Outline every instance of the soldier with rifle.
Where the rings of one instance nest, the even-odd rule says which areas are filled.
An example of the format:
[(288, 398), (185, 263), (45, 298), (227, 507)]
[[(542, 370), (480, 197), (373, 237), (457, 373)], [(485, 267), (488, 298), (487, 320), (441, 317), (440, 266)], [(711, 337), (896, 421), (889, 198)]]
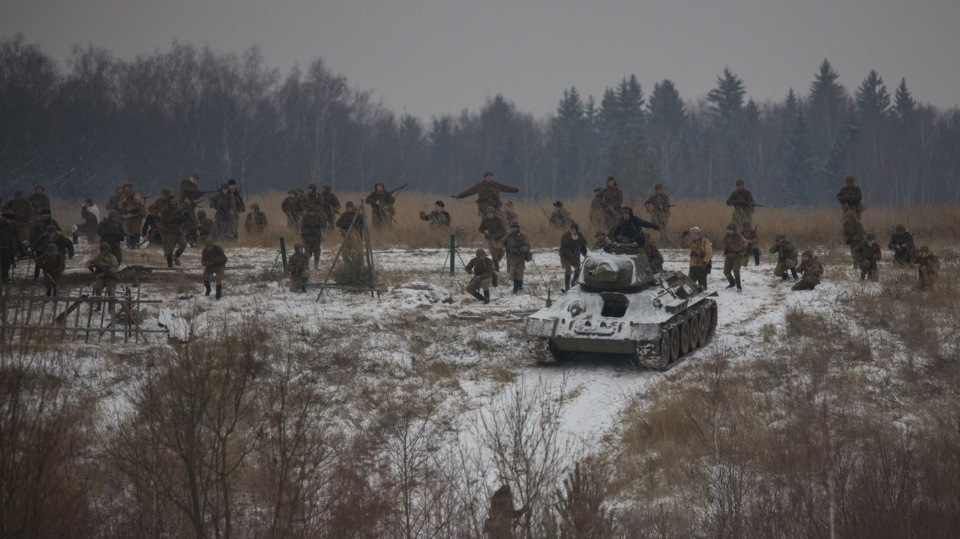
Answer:
[(914, 240), (912, 235), (903, 224), (897, 224), (895, 230), (888, 244), (888, 248), (894, 251), (894, 262), (901, 266), (910, 265), (915, 262), (916, 254), (916, 250)]
[(34, 212), (30, 202), (24, 197), (23, 192), (18, 190), (14, 194), (14, 199), (7, 202), (4, 207), (4, 211), (13, 216), (7, 219), (17, 228), (18, 236), (21, 242), (30, 242), (31, 222)]
[(786, 281), (788, 277), (787, 271), (789, 270), (795, 282), (798, 278), (797, 268), (798, 260), (798, 254), (796, 248), (789, 242), (784, 234), (777, 235), (775, 244), (769, 249), (769, 253), (777, 255), (777, 264), (774, 271), (775, 275)]
[(758, 227), (751, 227), (751, 221), (743, 221), (740, 233), (747, 243), (746, 248), (741, 266), (745, 267), (749, 265), (749, 261), (752, 255), (756, 266), (759, 266), (760, 255), (759, 240), (757, 232)]
[(868, 279), (875, 282), (879, 280), (879, 275), (877, 263), (882, 257), (882, 251), (880, 245), (876, 243), (876, 239), (874, 233), (868, 233), (864, 242), (861, 242), (856, 249), (855, 256), (857, 264), (860, 269), (860, 276), (861, 280)]
[(323, 220), (316, 205), (310, 204), (307, 208), (306, 213), (302, 218), (300, 224), (302, 243), (305, 248), (305, 252), (308, 259), (312, 256), (314, 260), (314, 266), (318, 269), (321, 253), (321, 249), (323, 237)]
[(266, 214), (260, 210), (260, 205), (255, 203), (251, 205), (252, 212), (247, 215), (245, 222), (245, 230), (248, 235), (253, 236), (257, 236), (263, 234), (266, 230), (268, 226), (268, 222)]
[[(486, 256), (484, 249), (477, 249), (476, 256), (469, 261), (465, 267), (466, 273), (473, 275), (465, 290), (478, 300), (484, 304), (489, 304), (490, 300), (490, 287), (496, 278), (495, 267), (491, 258)], [(480, 295), (480, 289), (484, 291)]]
[(452, 195), (453, 198), (462, 199), (470, 196), (476, 194), (477, 198), (476, 203), (481, 220), (486, 214), (486, 208), (493, 208), (498, 215), (501, 212), (502, 204), (499, 193), (503, 192), (510, 193), (522, 193), (526, 189), (523, 187), (516, 187), (503, 184), (494, 181), (494, 174), (489, 170), (484, 172), (482, 181), (456, 195)]
[(101, 243), (101, 247), (104, 243), (109, 247), (111, 252), (118, 264), (122, 263), (122, 250), (121, 245), (124, 237), (125, 237), (119, 217), (119, 212), (116, 210), (110, 210), (106, 219), (101, 222), (98, 227), (98, 233)]
[(212, 239), (236, 239), (233, 234), (234, 226), (234, 219), (237, 213), (235, 205), (236, 200), (228, 185), (224, 183), (220, 188), (218, 193), (211, 197), (209, 203), (209, 207), (215, 210), (215, 225), (212, 234)]
[(932, 253), (928, 246), (925, 245), (920, 247), (917, 253), (916, 263), (918, 268), (918, 276), (919, 280), (918, 285), (919, 290), (924, 291), (931, 289), (934, 285), (939, 277), (940, 261), (938, 257)]
[[(623, 205), (623, 193), (613, 176), (608, 176), (607, 181), (606, 188), (602, 189), (599, 195), (599, 204), (604, 226), (608, 231), (618, 224), (618, 218), (621, 214), (621, 209)], [(617, 241), (615, 237), (612, 241)]]
[(451, 219), (449, 212), (444, 209), (445, 205), (442, 200), (436, 200), (434, 209), (429, 214), (422, 210), (419, 215), (421, 220), (430, 222), (430, 227), (436, 229), (446, 229), (450, 227)]
[(549, 216), (549, 222), (552, 227), (559, 229), (567, 228), (573, 221), (569, 211), (564, 208), (562, 201), (558, 200), (553, 203), (554, 210)]
[(576, 284), (580, 274), (581, 268), (581, 256), (586, 256), (587, 252), (586, 240), (583, 236), (577, 223), (573, 222), (569, 226), (569, 230), (563, 234), (560, 241), (559, 252), (561, 265), (564, 271), (564, 291), (569, 290), (572, 284)]
[(860, 187), (856, 185), (854, 176), (847, 176), (845, 179), (845, 184), (838, 193), (836, 197), (841, 204), (841, 213), (845, 215), (847, 211), (853, 211), (859, 221), (865, 208), (862, 203), (862, 191)]
[(286, 217), (288, 230), (296, 232), (299, 228), (299, 222), (303, 212), (303, 204), (296, 189), (290, 189), (287, 196), (281, 203), (281, 209)]
[(29, 197), (28, 201), (35, 212), (40, 213), (43, 209), (50, 210), (51, 206), (49, 198), (45, 193), (45, 188), (41, 185), (37, 184), (35, 188), (35, 193)]
[(335, 225), (337, 216), (340, 211), (341, 205), (337, 196), (331, 192), (331, 185), (322, 185), (320, 193), (320, 201), (319, 205), (321, 216), (323, 219), (325, 229), (333, 229)]
[(402, 189), (405, 185), (391, 192), (386, 191), (385, 186), (383, 182), (376, 182), (374, 191), (366, 197), (365, 201), (372, 209), (374, 227), (378, 229), (385, 227), (390, 228), (394, 222), (395, 208), (394, 209), (395, 199), (393, 193)]
[(345, 205), (344, 210), (336, 222), (336, 227), (341, 231), (342, 239), (342, 244), (345, 256), (354, 256), (359, 253), (362, 242), (363, 234), (364, 220), (363, 215), (358, 213), (352, 201), (348, 201)]
[(634, 243), (640, 247), (644, 246), (647, 238), (643, 232), (643, 228), (648, 228), (656, 230), (661, 230), (657, 224), (646, 221), (634, 215), (632, 209), (627, 206), (621, 207), (621, 218), (611, 230), (609, 235), (614, 243)]
[(144, 199), (133, 187), (131, 183), (126, 183), (123, 187), (123, 192), (119, 201), (119, 210), (121, 213), (123, 231), (127, 239), (127, 246), (131, 249), (135, 249), (139, 247), (141, 229), (146, 213), (144, 205)]
[(751, 220), (756, 205), (752, 196), (752, 193), (745, 188), (745, 183), (743, 179), (736, 180), (736, 188), (727, 199), (726, 205), (734, 207), (732, 222), (736, 223), (740, 223)]
[(50, 242), (47, 246), (43, 254), (38, 256), (36, 260), (37, 267), (43, 272), (46, 296), (57, 296), (58, 285), (65, 270), (65, 257), (58, 249), (56, 244)]
[(524, 233), (520, 229), (520, 225), (516, 222), (510, 223), (510, 231), (502, 240), (503, 249), (505, 250), (507, 259), (507, 271), (513, 282), (513, 294), (519, 294), (523, 289), (523, 284), (525, 267), (525, 263), (532, 260), (532, 255), (530, 242)]
[(222, 287), (226, 264), (228, 259), (223, 249), (218, 245), (211, 238), (207, 238), (204, 243), (205, 246), (201, 253), (201, 263), (204, 268), (203, 276), (202, 277), (205, 289), (205, 296), (209, 296), (211, 292), (211, 277), (216, 276), (216, 293), (215, 297), (218, 301), (223, 296)]
[(483, 234), (490, 250), (491, 257), (495, 265), (495, 270), (499, 272), (500, 266), (500, 260), (502, 260), (505, 253), (502, 242), (507, 233), (506, 227), (502, 219), (497, 214), (493, 207), (489, 207), (484, 210), (486, 216), (482, 221), (479, 227), (479, 231)]
[(666, 229), (671, 213), (670, 208), (674, 206), (670, 201), (669, 196), (664, 193), (664, 188), (662, 183), (656, 183), (654, 187), (655, 192), (644, 201), (644, 206), (651, 218), (651, 221), (655, 223), (660, 227), (661, 233), (661, 239), (666, 239)]
[(159, 215), (159, 227), (165, 259), (168, 268), (180, 265), (180, 258), (186, 247), (186, 240), (184, 232), (189, 225), (185, 218), (185, 213), (179, 206), (177, 199), (172, 199), (166, 207)]
[(239, 237), (238, 229), (239, 223), (239, 215), (246, 211), (245, 203), (242, 195), (242, 191), (233, 178), (227, 181), (228, 190), (234, 201), (232, 210), (230, 236), (233, 240)]
[(77, 234), (75, 234), (75, 241), (80, 232), (84, 233), (87, 242), (93, 244), (96, 240), (97, 229), (100, 219), (99, 209), (92, 199), (88, 198), (81, 206), (81, 218), (84, 222), (77, 227)]
[[(115, 294), (116, 286), (119, 280), (119, 262), (111, 253), (113, 249), (108, 243), (102, 242), (97, 256), (87, 262), (87, 267), (95, 276), (95, 281), (93, 289), (94, 296), (100, 297), (104, 290), (111, 299), (109, 303), (109, 312), (114, 313), (114, 305), (113, 298)], [(95, 310), (101, 310), (102, 304), (98, 303)]]
[(35, 261), (34, 280), (38, 279), (40, 274), (41, 268), (39, 260), (42, 255), (47, 251), (49, 245), (55, 245), (60, 253), (72, 260), (75, 253), (73, 243), (54, 226), (47, 226), (45, 234), (36, 239), (32, 247)]
[(201, 192), (199, 189), (199, 175), (193, 172), (191, 175), (181, 181), (179, 185), (179, 197), (182, 203), (191, 203), (207, 192)]
[(800, 265), (797, 267), (797, 271), (802, 273), (802, 277), (800, 281), (794, 284), (791, 289), (794, 291), (807, 290), (813, 290), (820, 283), (823, 271), (823, 267), (818, 258), (814, 256), (812, 252), (808, 250), (803, 252)]

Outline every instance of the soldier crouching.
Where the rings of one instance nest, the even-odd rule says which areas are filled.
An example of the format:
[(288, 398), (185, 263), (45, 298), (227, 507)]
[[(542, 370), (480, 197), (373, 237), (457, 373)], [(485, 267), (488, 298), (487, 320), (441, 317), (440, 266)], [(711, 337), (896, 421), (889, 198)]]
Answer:
[(937, 256), (930, 251), (929, 247), (925, 246), (921, 246), (917, 252), (916, 261), (918, 268), (918, 276), (919, 278), (918, 287), (922, 292), (933, 288), (939, 276), (940, 262)]
[(877, 263), (882, 257), (882, 251), (879, 244), (876, 243), (876, 239), (873, 233), (866, 234), (866, 240), (858, 245), (855, 253), (855, 257), (857, 264), (860, 269), (860, 276), (861, 280), (868, 279), (875, 282), (879, 280), (879, 273)]
[(801, 258), (801, 263), (796, 269), (803, 274), (801, 280), (793, 285), (792, 290), (796, 291), (803, 290), (813, 290), (819, 284), (822, 275), (823, 269), (821, 264), (811, 251), (804, 251)]
[(288, 262), (288, 269), (290, 274), (289, 291), (294, 292), (306, 292), (306, 285), (308, 278), (310, 256), (306, 253), (304, 244), (298, 243), (295, 246), (295, 252), (290, 258)]
[[(476, 256), (468, 262), (465, 268), (467, 272), (473, 275), (466, 288), (467, 292), (484, 304), (489, 304), (490, 300), (490, 293), (489, 288), (496, 278), (495, 269), (495, 265), (491, 258), (486, 256), (484, 249), (477, 249)], [(482, 296), (478, 291), (482, 288), (483, 292)]]
[(798, 278), (797, 267), (798, 260), (798, 255), (797, 251), (787, 239), (783, 233), (776, 236), (776, 243), (768, 250), (772, 254), (777, 254), (777, 264), (774, 270), (774, 274), (784, 280), (788, 279), (787, 271), (789, 270), (795, 282)]
[(216, 242), (209, 238), (205, 242), (205, 246), (201, 254), (201, 263), (204, 268), (203, 277), (203, 281), (205, 288), (205, 295), (209, 296), (211, 292), (211, 277), (216, 275), (216, 299), (222, 298), (222, 283), (225, 270), (225, 266), (228, 260), (222, 248), (214, 243)]

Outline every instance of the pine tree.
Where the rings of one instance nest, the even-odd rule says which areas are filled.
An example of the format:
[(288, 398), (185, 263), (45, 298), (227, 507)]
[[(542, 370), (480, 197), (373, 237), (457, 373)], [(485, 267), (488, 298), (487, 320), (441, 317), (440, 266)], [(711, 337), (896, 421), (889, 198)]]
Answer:
[[(649, 100), (648, 113), (648, 141), (656, 156), (662, 175), (659, 179), (669, 182), (678, 182), (676, 176), (678, 171), (682, 150), (683, 132), (686, 121), (686, 113), (678, 92), (672, 81), (666, 79), (660, 83), (655, 84)], [(683, 186), (674, 184), (675, 189)]]
[(787, 205), (802, 206), (810, 202), (810, 191), (814, 168), (812, 155), (809, 144), (809, 134), (802, 110), (798, 106), (792, 88), (788, 95), (785, 110), (785, 122), (789, 125), (787, 133), (782, 174), (784, 191), (783, 200)]
[(861, 113), (868, 118), (880, 118), (887, 114), (890, 106), (890, 97), (884, 84), (883, 80), (875, 70), (871, 70), (866, 79), (863, 80), (856, 93), (856, 103)]
[(718, 85), (708, 93), (707, 100), (710, 104), (710, 110), (721, 125), (729, 126), (735, 122), (743, 108), (745, 93), (744, 84), (742, 80), (731, 72), (729, 68), (725, 68), (722, 76), (718, 76)]
[(906, 85), (905, 78), (901, 78), (900, 83), (896, 90), (894, 98), (893, 110), (896, 116), (901, 120), (906, 120), (915, 110), (917, 105)]
[(552, 138), (556, 151), (556, 170), (553, 176), (552, 186), (550, 197), (555, 199), (558, 190), (570, 192), (584, 192), (584, 178), (586, 158), (586, 142), (590, 134), (585, 114), (584, 104), (575, 86), (568, 90), (564, 90), (563, 97), (557, 108), (557, 114), (552, 123)]

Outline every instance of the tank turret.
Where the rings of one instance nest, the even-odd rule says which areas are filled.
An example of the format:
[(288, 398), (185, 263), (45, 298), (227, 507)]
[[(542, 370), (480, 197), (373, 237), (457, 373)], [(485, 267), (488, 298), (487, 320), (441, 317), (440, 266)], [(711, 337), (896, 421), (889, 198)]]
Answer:
[(642, 248), (635, 245), (623, 244), (611, 244), (604, 249), (593, 250), (588, 253), (583, 263), (583, 284), (591, 288), (606, 290), (640, 288), (657, 282), (650, 268), (649, 262)]

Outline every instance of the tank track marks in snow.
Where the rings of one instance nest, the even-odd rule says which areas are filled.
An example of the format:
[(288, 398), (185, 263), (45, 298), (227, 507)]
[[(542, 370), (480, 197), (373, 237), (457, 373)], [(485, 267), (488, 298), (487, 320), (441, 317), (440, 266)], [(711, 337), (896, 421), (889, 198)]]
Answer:
[(637, 366), (655, 370), (666, 370), (682, 361), (691, 353), (707, 344), (714, 337), (717, 324), (717, 303), (712, 300), (707, 300), (686, 311), (679, 314), (661, 325), (660, 339), (656, 342), (638, 342), (636, 355), (632, 358)]

